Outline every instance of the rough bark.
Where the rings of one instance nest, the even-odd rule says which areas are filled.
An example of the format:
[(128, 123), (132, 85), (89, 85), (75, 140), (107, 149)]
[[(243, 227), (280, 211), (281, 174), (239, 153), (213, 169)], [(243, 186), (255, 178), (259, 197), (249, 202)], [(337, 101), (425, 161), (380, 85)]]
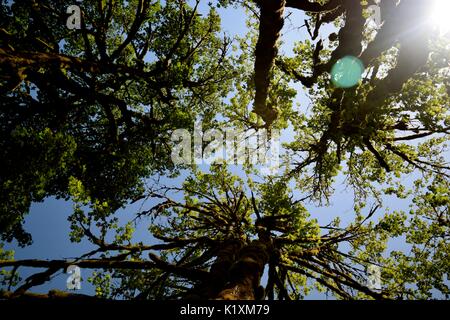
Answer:
[(51, 299), (58, 300), (79, 301), (91, 301), (95, 302), (100, 301), (113, 301), (111, 300), (105, 299), (95, 296), (90, 296), (88, 295), (71, 293), (57, 290), (51, 290), (47, 293), (38, 293), (26, 292), (18, 296), (14, 292), (8, 291), (0, 291), (0, 299), (4, 299), (35, 300), (42, 300)]
[(200, 270), (173, 265), (161, 260), (155, 255), (151, 254), (150, 256), (153, 262), (147, 261), (124, 261), (101, 259), (71, 261), (63, 260), (38, 260), (34, 259), (24, 260), (0, 260), (0, 267), (30, 267), (41, 268), (64, 269), (71, 265), (76, 265), (81, 268), (106, 269), (122, 269), (139, 270), (160, 269), (174, 274), (183, 277), (194, 280), (202, 280), (209, 279), (209, 275), (207, 271)]
[(258, 41), (256, 45), (255, 56), (255, 93), (254, 112), (262, 117), (268, 127), (274, 122), (277, 116), (276, 106), (268, 105), (267, 102), (271, 76), (271, 71), (278, 52), (278, 41), (281, 30), (284, 24), (284, 16), (285, 0), (261, 0), (256, 2), (260, 8), (260, 20)]
[(263, 298), (263, 294), (261, 294), (260, 282), (265, 266), (268, 262), (270, 257), (271, 247), (266, 241), (256, 240), (251, 243), (240, 250), (238, 260), (231, 266), (230, 273), (230, 281), (218, 295), (217, 300), (258, 300)]
[(190, 299), (194, 300), (201, 299), (211, 299), (218, 295), (218, 294), (227, 283), (230, 276), (230, 270), (237, 258), (240, 250), (244, 244), (242, 241), (236, 239), (232, 239), (224, 242), (218, 250), (214, 261), (209, 270), (209, 274), (210, 276), (207, 281), (202, 281), (189, 292), (185, 299)]

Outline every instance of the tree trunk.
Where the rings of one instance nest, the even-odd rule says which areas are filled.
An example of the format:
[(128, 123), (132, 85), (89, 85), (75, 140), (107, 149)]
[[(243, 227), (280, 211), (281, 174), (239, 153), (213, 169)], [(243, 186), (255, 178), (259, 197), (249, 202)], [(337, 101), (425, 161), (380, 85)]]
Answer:
[(264, 268), (268, 261), (270, 256), (270, 246), (264, 241), (256, 240), (241, 249), (237, 261), (230, 267), (230, 281), (225, 285), (224, 289), (220, 291), (216, 298), (219, 300), (258, 300), (264, 298), (263, 290), (260, 286), (260, 280), (263, 274)]
[(243, 241), (235, 239), (231, 239), (224, 242), (218, 250), (216, 254), (216, 258), (209, 271), (210, 276), (207, 281), (203, 281), (189, 292), (185, 299), (212, 299), (218, 295), (218, 293), (222, 290), (229, 280), (230, 276), (230, 270), (236, 260), (241, 249), (244, 245)]
[(261, 0), (256, 2), (260, 8), (260, 18), (259, 35), (255, 51), (255, 95), (254, 112), (262, 117), (266, 124), (269, 125), (277, 118), (277, 112), (274, 106), (267, 105), (267, 100), (270, 82), (270, 75), (278, 50), (278, 42), (281, 30), (284, 24), (284, 16), (285, 0)]

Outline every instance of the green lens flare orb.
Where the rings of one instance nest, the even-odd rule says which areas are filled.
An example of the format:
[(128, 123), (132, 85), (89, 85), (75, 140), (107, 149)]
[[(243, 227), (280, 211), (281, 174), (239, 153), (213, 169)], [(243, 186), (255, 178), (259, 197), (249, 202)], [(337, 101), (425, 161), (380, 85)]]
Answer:
[(357, 85), (360, 80), (365, 69), (363, 64), (360, 59), (353, 56), (345, 56), (337, 61), (333, 66), (331, 70), (331, 78), (333, 83), (336, 87), (343, 88), (349, 88)]

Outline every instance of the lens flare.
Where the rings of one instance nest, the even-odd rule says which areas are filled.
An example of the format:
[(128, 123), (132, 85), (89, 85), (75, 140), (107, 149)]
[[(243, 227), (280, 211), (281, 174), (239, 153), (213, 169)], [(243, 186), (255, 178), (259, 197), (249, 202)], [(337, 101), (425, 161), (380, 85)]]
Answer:
[(361, 79), (363, 73), (365, 69), (363, 63), (357, 58), (353, 56), (345, 56), (337, 61), (334, 65), (331, 70), (331, 78), (333, 83), (336, 87), (343, 88), (349, 88), (354, 86), (358, 84)]
[(450, 0), (435, 0), (433, 6), (431, 16), (431, 20), (433, 25), (439, 29), (441, 35), (445, 35), (450, 32), (450, 20), (449, 16), (450, 12)]

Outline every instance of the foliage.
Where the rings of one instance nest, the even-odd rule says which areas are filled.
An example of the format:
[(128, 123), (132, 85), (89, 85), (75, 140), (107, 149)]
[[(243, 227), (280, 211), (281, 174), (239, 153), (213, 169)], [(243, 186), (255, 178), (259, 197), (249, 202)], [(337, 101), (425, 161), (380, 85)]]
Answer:
[[(433, 1), (382, 1), (383, 25), (377, 30), (368, 21), (368, 7), (373, 1), (335, 0), (326, 1), (260, 0), (247, 3), (225, 0), (207, 4), (207, 14), (199, 14), (201, 3), (177, 0), (83, 1), (83, 29), (68, 31), (63, 24), (67, 2), (31, 1), (2, 2), (0, 31), (1, 101), (0, 122), (2, 154), (0, 232), (5, 240), (17, 239), (24, 246), (32, 240), (21, 225), (32, 203), (54, 196), (72, 201), (74, 209), (69, 218), (71, 242), (89, 241), (96, 248), (77, 259), (77, 266), (97, 269), (89, 280), (96, 288), (97, 298), (152, 299), (303, 299), (316, 289), (341, 299), (410, 299), (449, 298), (450, 167), (448, 159), (450, 88), (449, 75), (450, 49), (448, 36), (441, 37), (429, 24), (427, 15)], [(277, 175), (260, 176), (258, 166), (245, 164), (241, 173), (216, 163), (207, 168), (174, 166), (170, 159), (170, 133), (176, 128), (193, 128), (195, 119), (201, 119), (204, 128), (220, 128), (225, 124), (236, 129), (277, 129), (289, 136), (283, 146), (282, 165)], [(43, 282), (70, 263), (64, 260), (17, 260), (0, 250), (0, 264), (11, 288), (22, 284), (12, 276), (20, 266), (48, 268), (26, 280), (11, 296), (27, 295), (27, 290)], [(343, 213), (336, 212), (327, 225), (317, 222), (317, 213), (335, 195), (338, 180), (353, 193), (353, 221), (341, 223)], [(328, 72), (339, 59), (348, 55), (359, 58), (366, 70), (358, 84), (350, 88), (336, 88)], [(290, 55), (279, 51), (289, 10), (301, 10), (306, 18), (304, 40), (296, 42)], [(219, 11), (232, 5), (246, 11), (248, 32), (233, 39), (222, 37)], [(122, 221), (118, 210), (133, 202), (142, 205), (130, 221)], [(380, 289), (367, 283), (367, 270), (373, 265), (381, 268)], [(136, 241), (136, 229), (145, 224), (148, 229), (148, 242)], [(407, 204), (403, 210), (389, 209), (391, 199)], [(168, 181), (184, 169), (181, 184)], [(310, 102), (309, 106), (295, 104), (299, 97)]]
[(143, 179), (157, 172), (172, 172), (176, 169), (171, 163), (169, 146), (171, 129), (193, 127), (194, 118), (201, 115), (206, 121), (213, 116), (220, 103), (220, 98), (227, 94), (232, 70), (226, 56), (228, 40), (220, 35), (220, 19), (212, 6), (205, 17), (199, 16), (187, 3), (178, 1), (84, 1), (82, 5), (83, 13), (83, 29), (70, 31), (65, 27), (66, 9), (71, 1), (15, 1), (10, 5), (2, 2), (1, 19), (2, 74), (1, 107), (1, 165), (4, 169), (1, 181), (1, 229), (3, 236), (10, 240), (15, 237), (23, 244), (29, 244), (31, 239), (22, 229), (20, 225), (32, 202), (39, 202), (49, 195), (69, 199), (68, 187), (71, 179), (79, 179), (90, 196), (108, 204), (110, 213), (143, 194)]

